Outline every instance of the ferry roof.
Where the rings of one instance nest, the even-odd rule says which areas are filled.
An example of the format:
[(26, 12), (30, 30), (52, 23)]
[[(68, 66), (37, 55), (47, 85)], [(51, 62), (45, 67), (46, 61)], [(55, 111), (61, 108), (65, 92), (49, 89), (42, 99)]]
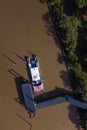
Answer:
[(40, 75), (38, 67), (33, 67), (35, 68), (31, 68), (31, 73), (32, 79), (33, 81), (37, 81), (40, 80)]

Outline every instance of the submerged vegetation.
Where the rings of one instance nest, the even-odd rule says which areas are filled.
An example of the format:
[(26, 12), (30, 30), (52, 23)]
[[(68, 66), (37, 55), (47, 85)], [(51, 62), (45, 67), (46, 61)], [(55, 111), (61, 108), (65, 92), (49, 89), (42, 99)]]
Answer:
[[(87, 0), (70, 0), (70, 2), (67, 0), (48, 0), (47, 2), (49, 7), (51, 10), (52, 14), (52, 18), (54, 22), (55, 27), (57, 32), (58, 35), (59, 33), (61, 47), (63, 50), (66, 63), (67, 67), (70, 77), (72, 85), (73, 91), (77, 96), (78, 98), (84, 102), (87, 102)], [(82, 118), (82, 124), (85, 130), (87, 130), (87, 112), (83, 110), (80, 110), (81, 120)]]

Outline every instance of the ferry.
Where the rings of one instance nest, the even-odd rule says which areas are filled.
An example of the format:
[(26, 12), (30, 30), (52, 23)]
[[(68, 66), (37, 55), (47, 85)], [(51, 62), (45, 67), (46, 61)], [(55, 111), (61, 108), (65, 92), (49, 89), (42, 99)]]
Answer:
[(34, 92), (39, 92), (44, 90), (43, 85), (43, 84), (40, 72), (39, 63), (39, 62), (36, 56), (35, 55), (31, 57), (33, 58), (28, 58), (28, 64), (30, 72), (31, 80), (31, 81), (33, 88)]

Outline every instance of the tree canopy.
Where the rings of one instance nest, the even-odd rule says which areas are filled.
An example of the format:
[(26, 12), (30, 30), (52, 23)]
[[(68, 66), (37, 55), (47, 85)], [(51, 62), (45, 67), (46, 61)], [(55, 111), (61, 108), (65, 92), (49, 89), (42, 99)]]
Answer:
[(77, 4), (78, 8), (82, 8), (87, 7), (87, 0), (75, 0), (76, 4)]

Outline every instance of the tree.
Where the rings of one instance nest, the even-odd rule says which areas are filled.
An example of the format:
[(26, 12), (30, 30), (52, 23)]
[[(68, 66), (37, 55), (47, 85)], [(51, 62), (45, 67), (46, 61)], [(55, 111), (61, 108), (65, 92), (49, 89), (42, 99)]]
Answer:
[[(79, 97), (82, 100), (86, 102), (87, 102), (87, 73), (84, 73), (81, 64), (80, 65), (78, 57), (76, 51), (76, 50), (80, 48), (77, 48), (78, 40), (78, 26), (80, 25), (77, 17), (74, 16), (76, 15), (70, 16), (68, 16), (65, 11), (64, 4), (64, 0), (49, 0), (51, 3), (51, 8), (53, 12), (53, 17), (55, 21), (56, 27), (56, 32), (57, 30), (60, 35), (61, 44), (62, 48), (65, 53), (64, 55), (66, 59), (67, 68), (70, 76), (72, 87), (74, 91)], [(76, 4), (75, 3), (75, 8), (77, 3), (78, 8), (77, 9), (77, 10), (79, 14), (77, 15), (79, 16), (81, 15), (80, 11), (82, 11), (86, 9), (87, 5), (87, 0), (73, 0)], [(82, 117), (85, 128), (85, 130), (87, 130), (87, 113), (83, 113)], [(87, 62), (87, 58), (85, 54), (84, 59), (84, 61)], [(87, 24), (85, 24), (86, 26), (85, 28), (87, 29)], [(87, 35), (84, 37), (87, 38)], [(80, 36), (81, 38), (81, 35)]]
[(61, 4), (63, 0), (51, 0), (50, 2), (50, 6), (51, 5), (55, 6), (57, 4)]
[(59, 26), (61, 35), (62, 36), (61, 40), (63, 43), (64, 47), (67, 53), (68, 52), (74, 52), (77, 44), (77, 39), (78, 35), (77, 31), (79, 23), (77, 18), (74, 18), (74, 16), (70, 17), (70, 16), (63, 15), (62, 17), (61, 15), (61, 18), (59, 22)]
[(87, 0), (75, 0), (78, 7), (78, 8), (82, 8), (87, 7)]

